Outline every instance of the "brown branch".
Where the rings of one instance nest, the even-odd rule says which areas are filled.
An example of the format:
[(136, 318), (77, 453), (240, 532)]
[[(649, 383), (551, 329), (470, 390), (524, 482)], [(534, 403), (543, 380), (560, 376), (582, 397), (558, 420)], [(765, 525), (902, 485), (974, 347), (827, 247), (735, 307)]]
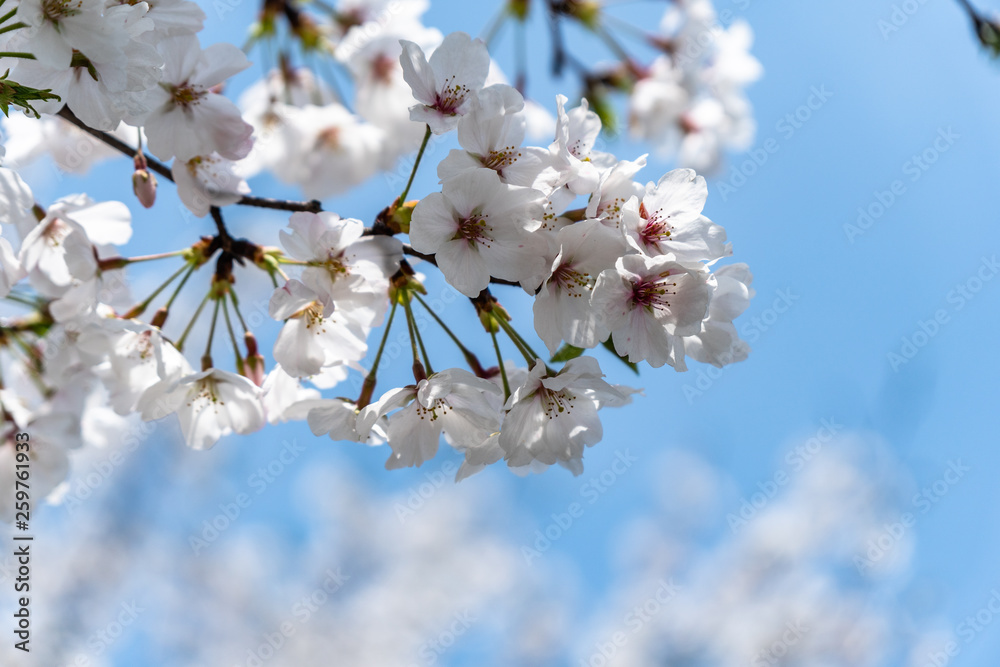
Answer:
[[(251, 196), (243, 196), (236, 204), (246, 206), (298, 212), (306, 212), (317, 213), (323, 210), (321, 202), (317, 200), (303, 202)], [(68, 107), (64, 106), (57, 115), (99, 140), (127, 156), (134, 156), (137, 152), (136, 148), (120, 140), (109, 133), (91, 128), (78, 118)], [(172, 182), (174, 181), (171, 169), (161, 162), (150, 155), (145, 154), (148, 168)]]
[[(421, 259), (430, 263), (437, 267), (438, 267), (435, 255), (427, 254), (416, 251), (409, 244), (403, 244), (403, 253), (406, 255)], [(508, 280), (492, 277), (491, 276), (490, 281), (491, 284), (495, 284), (520, 287), (520, 283)]]

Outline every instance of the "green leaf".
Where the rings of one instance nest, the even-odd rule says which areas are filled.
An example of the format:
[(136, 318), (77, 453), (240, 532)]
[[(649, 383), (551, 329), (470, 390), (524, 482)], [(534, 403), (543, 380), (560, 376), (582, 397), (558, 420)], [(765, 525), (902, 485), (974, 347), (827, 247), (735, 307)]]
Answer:
[(550, 361), (556, 363), (569, 361), (582, 355), (585, 350), (582, 348), (575, 347), (567, 344), (564, 344), (552, 357)]
[(638, 364), (628, 361), (628, 359), (617, 354), (611, 339), (610, 337), (602, 343), (605, 348), (609, 350), (612, 354), (623, 362), (627, 366), (638, 376), (639, 373)]

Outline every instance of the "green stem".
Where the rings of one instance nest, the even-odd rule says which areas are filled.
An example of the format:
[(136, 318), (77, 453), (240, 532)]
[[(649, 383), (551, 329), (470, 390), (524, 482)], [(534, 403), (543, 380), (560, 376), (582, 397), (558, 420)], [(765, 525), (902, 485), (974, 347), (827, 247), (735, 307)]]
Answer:
[[(18, 22), (14, 24), (0, 28), (0, 34), (26, 27), (28, 27), (28, 25), (22, 22)], [(7, 18), (5, 17), (2, 19), (0, 19), (1, 24)], [(14, 12), (12, 11), (8, 16)]]
[(493, 319), (500, 325), (526, 358), (529, 363), (529, 366), (533, 366), (536, 361), (541, 359), (528, 344), (509, 323), (503, 318), (499, 316), (493, 315)]
[(409, 191), (412, 185), (414, 178), (431, 135), (431, 130), (428, 124), (418, 153), (406, 186), (398, 200), (399, 204), (404, 204)]
[(192, 264), (187, 272), (178, 285), (165, 305), (165, 309), (169, 310), (174, 301), (190, 277), (197, 268), (197, 265)]
[(416, 299), (426, 310), (457, 346), (462, 353), (470, 367), (477, 375), (481, 375), (482, 367), (475, 354), (468, 350), (446, 324), (418, 294), (413, 294)]
[(398, 302), (394, 302), (387, 322), (385, 331), (382, 338), (375, 358), (372, 367), (365, 378), (361, 392), (356, 402), (359, 409), (364, 407), (369, 403), (375, 387), (378, 368), (392, 324)]
[(37, 301), (11, 293), (6, 296), (5, 298), (11, 301), (25, 305), (33, 308), (37, 308), (41, 305)]
[(412, 302), (408, 299), (405, 305), (408, 319), (412, 324), (412, 332), (420, 349), (425, 369), (428, 375), (434, 374), (433, 372), (425, 346), (421, 336), (414, 316), (412, 312)]
[(184, 254), (189, 249), (185, 249), (169, 252), (148, 255), (126, 258), (122, 258), (125, 263), (129, 264), (155, 260), (178, 256)]
[(225, 302), (225, 298), (217, 300), (222, 302), (222, 305), (228, 332), (233, 346), (238, 371), (242, 373), (244, 363), (240, 353), (239, 348), (232, 325), (227, 303)]
[(152, 301), (184, 271), (188, 268), (189, 264), (184, 264), (152, 293), (151, 295), (140, 304), (140, 313), (146, 309)]
[(613, 37), (604, 26), (598, 26), (596, 32), (615, 55), (626, 65), (633, 63), (633, 60), (624, 49)]
[(490, 331), (498, 362), (498, 366), (501, 375), (503, 386), (505, 403), (511, 394), (510, 387), (497, 337), (495, 331)]
[(415, 299), (425, 308), (432, 317), (464, 354), (472, 354), (462, 343), (446, 324), (433, 310), (419, 295), (414, 294)]
[(205, 352), (202, 358), (202, 371), (207, 370), (206, 366), (211, 368), (211, 352), (220, 306), (222, 300), (219, 296), (215, 296), (215, 307), (214, 309), (207, 341)]
[(175, 347), (180, 351), (182, 351), (184, 343), (194, 324), (197, 320), (200, 314), (212, 293), (211, 289), (206, 295), (196, 310), (192, 318), (186, 327), (181, 337)]
[[(16, 7), (10, 11), (0, 18), (0, 24), (4, 23), (15, 15), (17, 11)], [(9, 26), (3, 30), (20, 28), (21, 27), (27, 27), (27, 23), (19, 22), (16, 24), (12, 24), (13, 28)]]
[(510, 14), (506, 6), (502, 6), (497, 14), (493, 18), (487, 28), (482, 39), (488, 50), (491, 46), (493, 41), (499, 32), (500, 28), (506, 23), (507, 18), (509, 18)]
[(34, 55), (30, 53), (20, 52), (0, 52), (0, 57), (20, 58), (23, 59), (34, 60), (36, 59)]
[(406, 314), (408, 333), (411, 343), (412, 353), (414, 361), (419, 361), (419, 356), (416, 338), (414, 331), (414, 324), (411, 307), (408, 301), (404, 305), (404, 310)]
[(249, 328), (246, 324), (239, 308), (238, 300), (233, 290), (229, 290), (229, 294), (236, 314), (245, 332), (250, 332)]

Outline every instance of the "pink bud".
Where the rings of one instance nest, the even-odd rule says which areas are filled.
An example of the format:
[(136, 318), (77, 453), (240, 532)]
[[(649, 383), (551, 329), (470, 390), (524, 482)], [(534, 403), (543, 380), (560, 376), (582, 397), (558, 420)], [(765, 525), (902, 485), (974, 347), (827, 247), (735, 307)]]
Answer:
[(265, 361), (262, 355), (258, 353), (252, 355), (248, 355), (245, 362), (242, 374), (253, 382), (258, 386), (262, 386), (265, 377), (265, 373), (264, 369)]
[(141, 204), (146, 208), (150, 208), (154, 205), (156, 196), (157, 181), (154, 175), (148, 171), (148, 166), (144, 156), (140, 153), (135, 156), (134, 162), (135, 166), (135, 171), (132, 176), (133, 190)]

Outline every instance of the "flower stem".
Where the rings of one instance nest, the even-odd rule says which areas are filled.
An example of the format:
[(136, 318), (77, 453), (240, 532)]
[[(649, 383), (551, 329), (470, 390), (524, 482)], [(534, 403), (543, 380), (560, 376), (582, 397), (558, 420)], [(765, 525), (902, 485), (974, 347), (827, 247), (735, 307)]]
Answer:
[(415, 336), (416, 341), (419, 346), (426, 372), (429, 375), (433, 373), (429, 358), (412, 311), (412, 301), (407, 299), (405, 306), (408, 319), (412, 327), (412, 335)]
[[(10, 11), (0, 18), (0, 24), (3, 24), (15, 15), (17, 11), (16, 7)], [(22, 22), (18, 22), (2, 29), (2, 32), (4, 32), (24, 27), (28, 25)]]
[(155, 254), (125, 258), (122, 258), (125, 263), (129, 264), (155, 260), (168, 258), (182, 255), (189, 249), (185, 248), (180, 250)]
[(233, 329), (228, 307), (224, 296), (217, 301), (222, 301), (222, 305), (228, 332), (232, 343), (234, 352), (236, 359), (237, 371), (242, 375), (244, 368), (244, 362), (239, 350), (239, 346)]
[(233, 290), (229, 290), (229, 295), (233, 305), (236, 314), (245, 332), (250, 332), (249, 328), (246, 324), (239, 308), (238, 300)]
[(203, 300), (199, 305), (175, 347), (180, 351), (182, 351), (184, 343), (193, 326), (207, 302), (212, 295), (211, 289), (205, 296)]
[(202, 358), (202, 370), (212, 367), (211, 351), (221, 302), (222, 298), (216, 295), (214, 296), (215, 304), (206, 346), (205, 352)]
[(369, 404), (376, 384), (377, 371), (393, 321), (398, 302), (394, 302), (386, 325), (385, 331), (381, 340), (375, 359), (371, 368), (365, 378), (360, 395), (356, 402), (359, 409), (364, 407)]
[(498, 340), (495, 331), (490, 331), (498, 362), (498, 366), (501, 375), (503, 386), (505, 402), (510, 397), (511, 393), (508, 379)]
[(529, 364), (529, 366), (533, 366), (535, 362), (541, 358), (534, 351), (513, 327), (502, 317), (493, 314), (493, 318), (507, 334), (525, 357)]
[(192, 264), (189, 269), (187, 275), (186, 273), (166, 303), (165, 308), (169, 310), (174, 301), (190, 277), (197, 268), (197, 265)]
[(403, 204), (405, 201), (412, 184), (428, 142), (431, 135), (431, 130), (428, 124), (419, 150), (417, 155), (406, 186), (402, 193), (398, 199), (399, 204)]
[(184, 271), (189, 269), (189, 265), (185, 263), (163, 283), (148, 297), (123, 315), (121, 319), (130, 319), (143, 313), (152, 301), (167, 287)]
[(10, 293), (5, 298), (13, 302), (14, 302), (35, 308), (37, 308), (41, 305), (36, 301), (30, 299), (30, 298)]
[(433, 310), (418, 294), (413, 294), (416, 299), (426, 310), (457, 346), (462, 353), (473, 372), (479, 377), (483, 377), (485, 373), (476, 355), (466, 348), (458, 338), (445, 323)]

